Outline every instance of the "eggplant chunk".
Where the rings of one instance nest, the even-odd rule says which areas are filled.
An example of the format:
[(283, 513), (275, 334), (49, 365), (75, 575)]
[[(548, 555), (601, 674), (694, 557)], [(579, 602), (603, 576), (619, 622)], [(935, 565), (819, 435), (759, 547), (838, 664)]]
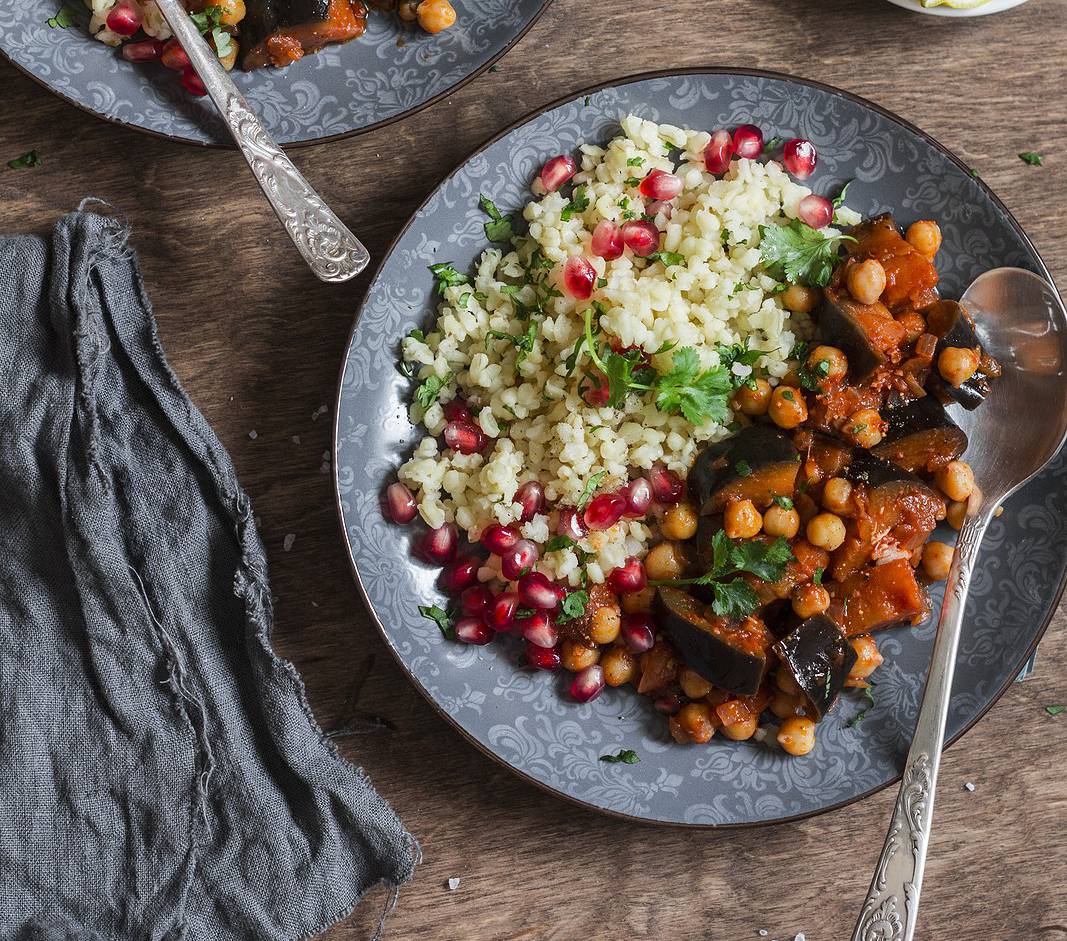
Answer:
[(854, 573), (842, 581), (836, 581), (830, 584), (831, 603), (827, 613), (841, 628), (848, 637), (893, 627), (906, 623), (917, 623), (927, 611), (927, 599), (907, 559), (896, 559), (881, 565), (876, 565)]
[(679, 589), (661, 586), (657, 591), (656, 607), (661, 623), (689, 667), (720, 689), (740, 695), (755, 695), (767, 673), (767, 652), (774, 641), (761, 620), (751, 616), (742, 620), (722, 618), (707, 614), (705, 605), (689, 594)]
[(906, 404), (890, 408), (883, 415), (886, 425), (883, 440), (871, 450), (876, 457), (886, 460), (912, 473), (923, 472), (932, 474), (963, 454), (968, 444), (967, 436), (949, 417), (943, 405), (932, 396), (926, 396)]
[(769, 425), (751, 425), (742, 429), (735, 436), (706, 448), (699, 453), (689, 474), (687, 481), (702, 515), (720, 514), (730, 501), (749, 498), (761, 509), (770, 505), (775, 496), (789, 497), (793, 495), (799, 463), (799, 455), (789, 436)]
[[(944, 349), (951, 347), (975, 350), (981, 358), (983, 350), (973, 325), (962, 306), (957, 301), (939, 300), (923, 310), (929, 328), (939, 339), (934, 353), (935, 363)], [(937, 388), (940, 393), (959, 403), (969, 410), (977, 408), (988, 394), (990, 389), (988, 377), (980, 371), (956, 388), (937, 375)]]
[(247, 13), (241, 25), (241, 46), (245, 51), (241, 67), (250, 70), (270, 65), (284, 66), (331, 43), (343, 43), (362, 35), (366, 27), (366, 9), (361, 0), (246, 0)]
[(894, 319), (886, 307), (879, 302), (869, 305), (860, 304), (851, 298), (844, 289), (825, 288), (823, 301), (818, 310), (816, 335), (819, 341), (841, 349), (846, 355), (849, 366), (849, 377), (853, 383), (860, 382), (898, 353), (905, 334), (905, 328)]
[(772, 648), (781, 661), (780, 669), (786, 669), (801, 690), (807, 715), (819, 722), (833, 706), (857, 658), (857, 654), (836, 623), (821, 613), (804, 621)]

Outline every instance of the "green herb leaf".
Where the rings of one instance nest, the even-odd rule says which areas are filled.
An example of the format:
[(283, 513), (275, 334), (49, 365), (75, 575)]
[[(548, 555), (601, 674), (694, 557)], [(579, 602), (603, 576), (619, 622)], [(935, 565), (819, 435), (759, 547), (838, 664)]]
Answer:
[(202, 12), (190, 14), (190, 18), (196, 26), (201, 34), (205, 34), (213, 29), (222, 25), (221, 21), (224, 12), (219, 5), (206, 7)]
[(729, 419), (728, 399), (734, 387), (729, 370), (722, 365), (701, 371), (699, 357), (694, 349), (687, 347), (673, 351), (673, 369), (659, 377), (655, 402), (658, 409), (669, 414), (681, 414), (694, 425), (700, 425), (710, 421), (722, 423)]
[(563, 600), (556, 618), (557, 624), (564, 624), (583, 616), (590, 597), (586, 591), (579, 589), (568, 593)]
[(806, 363), (798, 369), (798, 375), (802, 388), (816, 392), (821, 391), (820, 380), (826, 378), (829, 374), (831, 366), (829, 360), (820, 360), (810, 366)]
[(634, 177), (630, 177), (625, 180), (625, 185), (629, 187), (635, 187), (640, 185), (641, 181), (640, 179)]
[(846, 182), (837, 195), (831, 200), (831, 204), (834, 210), (839, 208), (843, 205), (846, 198), (847, 189), (856, 181), (854, 179)]
[(571, 550), (577, 557), (580, 565), (585, 565), (593, 555), (582, 548), (575, 540), (568, 536), (564, 535), (558, 535), (553, 537), (546, 543), (543, 551), (547, 553), (556, 551)]
[(1054, 717), (1063, 714), (1067, 709), (1067, 705), (1057, 704), (1044, 707), (1047, 714)]
[(682, 253), (663, 251), (657, 251), (648, 256), (649, 262), (661, 261), (665, 267), (676, 266), (681, 266), (685, 264), (685, 257)]
[(484, 228), (487, 239), (492, 242), (509, 242), (514, 235), (511, 218), (503, 215), (492, 200), (482, 194), (479, 197), (479, 206), (489, 216), (491, 221), (484, 224)]
[(36, 167), (41, 165), (42, 161), (35, 150), (32, 150), (19, 157), (12, 160), (7, 163), (8, 168), (13, 169), (18, 169)]
[(820, 567), (814, 571), (812, 582), (816, 585), (822, 585), (823, 581), (824, 572), (824, 568)]
[(788, 497), (779, 495), (775, 495), (773, 498), (773, 502), (780, 507), (786, 510), (790, 510), (794, 508), (794, 504), (792, 499)]
[(78, 12), (76, 8), (64, 3), (55, 16), (51, 17), (46, 20), (46, 24), (52, 29), (59, 28), (68, 28), (77, 22)]
[(729, 249), (732, 236), (730, 230), (724, 227), (721, 232), (721, 236), (722, 246), (725, 252)]
[(468, 277), (455, 269), (452, 263), (438, 263), (428, 267), (436, 280), (436, 290), (440, 296), (444, 297), (447, 287), (470, 283)]
[(735, 472), (742, 478), (750, 476), (752, 473), (752, 469), (748, 461), (742, 459), (737, 461), (735, 464)]
[(1043, 155), (1032, 151), (1025, 151), (1018, 154), (1019, 158), (1024, 162), (1032, 166), (1043, 166)]
[(517, 348), (516, 367), (521, 364), (529, 353), (533, 351), (538, 334), (539, 323), (535, 321), (530, 323), (526, 333), (520, 336), (500, 331), (492, 330), (488, 331), (486, 337), (486, 348), (492, 340), (505, 340), (510, 342)]
[(422, 616), (435, 622), (443, 635), (447, 639), (455, 639), (455, 635), (452, 617), (443, 609), (436, 605), (428, 606), (418, 606), (418, 611)]
[(719, 357), (720, 365), (729, 369), (736, 363), (750, 367), (754, 366), (767, 351), (747, 348), (744, 344), (739, 343), (728, 346), (716, 345), (716, 351)]
[(450, 373), (443, 377), (432, 375), (425, 379), (416, 390), (414, 394), (415, 401), (425, 412), (437, 399), (441, 391), (452, 380), (452, 374)]
[(815, 287), (823, 287), (828, 284), (834, 268), (840, 261), (838, 250), (841, 241), (856, 241), (852, 236), (842, 235), (828, 236), (794, 218), (787, 226), (771, 225), (760, 227), (761, 237), (760, 249), (762, 260), (769, 273), (778, 280)]
[[(419, 342), (425, 342), (425, 336), (424, 332), (420, 329), (414, 329), (409, 332), (408, 336)], [(469, 294), (466, 294), (465, 297), (469, 297)]]
[(644, 158), (639, 156), (635, 156), (627, 159), (626, 164), (628, 166), (641, 166), (645, 162)]
[(715, 613), (721, 617), (742, 618), (752, 613), (759, 606), (759, 598), (755, 591), (747, 582), (740, 578), (736, 578), (728, 582), (714, 582), (714, 600), (712, 606)]
[(598, 277), (596, 283), (596, 288), (600, 289), (607, 286), (608, 282), (608, 278)]
[(737, 571), (748, 572), (768, 582), (775, 582), (781, 579), (787, 565), (794, 557), (788, 541), (783, 537), (779, 537), (770, 543), (754, 540), (733, 543), (729, 560), (731, 567)]
[(601, 471), (591, 476), (587, 482), (582, 492), (576, 505), (579, 510), (584, 509), (606, 475), (607, 471)]
[(220, 59), (224, 59), (234, 53), (234, 47), (231, 34), (227, 29), (220, 27), (216, 27), (211, 30), (211, 35), (217, 55)]
[(632, 765), (640, 762), (640, 758), (634, 750), (630, 749), (624, 749), (613, 755), (606, 754), (599, 757), (600, 761), (608, 763), (623, 763)]
[(783, 143), (784, 139), (778, 136), (773, 136), (767, 141), (765, 143), (761, 151), (761, 156), (767, 156), (779, 147)]
[(576, 214), (583, 212), (589, 208), (590, 202), (585, 186), (577, 186), (573, 192), (570, 200), (561, 212), (561, 219), (565, 221), (569, 220)]
[(876, 704), (874, 693), (874, 683), (867, 687), (863, 691), (867, 701), (867, 705), (855, 716), (847, 723), (846, 727), (852, 728), (858, 725), (867, 715)]

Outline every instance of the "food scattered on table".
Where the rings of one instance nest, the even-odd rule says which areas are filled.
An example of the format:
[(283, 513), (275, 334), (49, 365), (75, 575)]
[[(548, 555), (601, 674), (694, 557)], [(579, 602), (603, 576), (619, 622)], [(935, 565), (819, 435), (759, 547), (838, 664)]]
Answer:
[(816, 144), (803, 138), (768, 146), (755, 125), (707, 133), (630, 117), (612, 141), (550, 158), (541, 169), (519, 222), (482, 195), (487, 247), (471, 275), (443, 261), (431, 266), (440, 300), (434, 323), (402, 340), (405, 371), (417, 381), (410, 418), (428, 430), (385, 494), (388, 516), (401, 525), (420, 516), (429, 528), (416, 545), (421, 557), (443, 567), (440, 583), (459, 608), (420, 607), (451, 640), (488, 644), (498, 635), (519, 635), (530, 667), (573, 672), (569, 695), (578, 702), (592, 701), (608, 686), (634, 685), (665, 716), (676, 742), (704, 744), (718, 732), (730, 740), (773, 739), (791, 756), (814, 749), (816, 726), (848, 687), (864, 691), (868, 701), (854, 727), (874, 703), (871, 676), (883, 661), (874, 633), (922, 621), (930, 611), (924, 583), (947, 578), (953, 549), (929, 536), (942, 519), (959, 528), (981, 497), (964, 453), (968, 436), (950, 419), (944, 404), (978, 407), (1001, 368), (981, 347), (968, 311), (936, 293), (941, 232), (933, 220), (915, 220), (902, 232), (889, 214), (867, 219), (803, 185), (817, 168)]
[(1043, 164), (1044, 158), (1042, 154), (1032, 151), (1025, 151), (1018, 154), (1019, 158), (1025, 163), (1032, 166), (1042, 166)]

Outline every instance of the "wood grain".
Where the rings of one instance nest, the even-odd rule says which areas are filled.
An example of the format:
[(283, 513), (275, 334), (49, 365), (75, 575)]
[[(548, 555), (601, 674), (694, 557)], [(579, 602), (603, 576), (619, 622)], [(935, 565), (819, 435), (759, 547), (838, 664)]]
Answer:
[[(6, 100), (0, 116), (0, 164), (35, 147), (45, 162), (36, 170), (0, 171), (0, 220), (4, 231), (41, 230), (88, 194), (109, 200), (129, 216), (169, 360), (229, 450), (257, 510), (271, 557), (280, 649), (297, 663), (324, 728), (354, 723), (361, 733), (344, 740), (344, 750), (365, 768), (423, 844), (425, 859), (388, 923), (389, 937), (477, 941), (606, 941), (624, 938), (685, 941), (745, 941), (765, 927), (771, 938), (828, 941), (848, 937), (882, 840), (893, 795), (888, 791), (845, 809), (803, 822), (749, 831), (692, 832), (632, 825), (585, 812), (524, 784), (465, 744), (409, 685), (369, 624), (347, 569), (322, 454), (330, 448), (330, 419), (315, 410), (331, 402), (349, 322), (369, 278), (341, 287), (318, 284), (290, 247), (236, 153), (192, 149), (111, 127), (60, 102), (7, 65), (0, 65)], [(677, 0), (670, 4), (641, 0), (615, 5), (559, 0), (495, 71), (417, 116), (361, 137), (294, 152), (297, 164), (378, 258), (415, 206), (472, 148), (530, 109), (594, 83), (655, 68), (724, 64), (785, 70), (835, 84), (872, 99), (923, 128), (974, 165), (1017, 216), (1061, 284), (1067, 284), (1067, 163), (1062, 156), (1067, 109), (1058, 52), (1067, 42), (1067, 3), (1035, 0), (1007, 14), (968, 20), (926, 18), (875, 0)], [(918, 937), (935, 941), (1060, 941), (1067, 938), (1067, 784), (1067, 714), (1054, 719), (1042, 707), (1067, 700), (1066, 614), (1061, 610), (1041, 649), (1036, 675), (1015, 687), (944, 761)], [(379, 890), (326, 938), (347, 941), (371, 936), (386, 898)], [(1015, 155), (1028, 148), (1049, 154), (1044, 168), (1027, 167)], [(281, 547), (287, 533), (297, 536), (290, 552)], [(454, 893), (445, 884), (453, 875), (463, 880)]]

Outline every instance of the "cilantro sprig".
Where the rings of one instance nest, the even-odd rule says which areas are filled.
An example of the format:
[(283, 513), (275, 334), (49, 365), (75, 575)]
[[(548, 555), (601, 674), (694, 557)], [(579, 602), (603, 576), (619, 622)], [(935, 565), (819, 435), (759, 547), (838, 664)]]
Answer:
[(561, 212), (561, 220), (566, 221), (570, 220), (574, 215), (582, 213), (590, 207), (590, 200), (585, 186), (579, 186), (574, 189), (570, 200)]
[(444, 637), (450, 640), (455, 639), (455, 634), (452, 616), (447, 611), (436, 605), (420, 605), (418, 608), (419, 613), (424, 617), (435, 622)]
[(578, 589), (567, 593), (560, 605), (559, 611), (556, 616), (556, 624), (565, 624), (583, 616), (589, 600), (588, 592), (582, 589)]
[(1042, 166), (1044, 158), (1042, 154), (1032, 151), (1025, 151), (1018, 154), (1019, 158), (1025, 163), (1031, 166)]
[(452, 373), (448, 373), (445, 377), (431, 375), (424, 380), (415, 391), (414, 398), (417, 404), (425, 411), (436, 402), (441, 392), (452, 379)]
[(846, 727), (853, 728), (863, 721), (863, 720), (877, 704), (874, 695), (874, 683), (870, 681), (870, 685), (864, 688), (863, 692), (866, 699), (866, 704), (863, 709), (847, 722)]
[(673, 351), (673, 369), (659, 377), (655, 402), (658, 409), (669, 414), (681, 414), (696, 426), (710, 420), (719, 423), (726, 421), (729, 416), (728, 402), (734, 386), (730, 370), (722, 365), (702, 370), (696, 350), (686, 347)]
[(507, 243), (514, 237), (513, 227), (511, 218), (503, 215), (493, 201), (481, 193), (479, 200), (479, 206), (490, 218), (489, 222), (484, 223), (484, 228), (487, 239), (492, 242)]
[(856, 241), (854, 237), (843, 234), (825, 235), (795, 218), (787, 226), (769, 225), (760, 227), (761, 240), (760, 251), (764, 265), (773, 277), (794, 284), (801, 284), (811, 287), (824, 287), (828, 284), (833, 271), (839, 262), (838, 247), (844, 241)]
[(7, 162), (8, 169), (19, 169), (30, 168), (39, 166), (43, 163), (36, 150), (32, 150), (20, 156)]
[(613, 755), (609, 754), (601, 755), (598, 760), (607, 763), (615, 763), (634, 764), (639, 763), (641, 759), (633, 749), (624, 749)]
[(444, 262), (428, 266), (436, 281), (436, 291), (441, 297), (445, 296), (447, 287), (471, 283), (470, 279), (464, 274), (455, 269), (451, 262)]

